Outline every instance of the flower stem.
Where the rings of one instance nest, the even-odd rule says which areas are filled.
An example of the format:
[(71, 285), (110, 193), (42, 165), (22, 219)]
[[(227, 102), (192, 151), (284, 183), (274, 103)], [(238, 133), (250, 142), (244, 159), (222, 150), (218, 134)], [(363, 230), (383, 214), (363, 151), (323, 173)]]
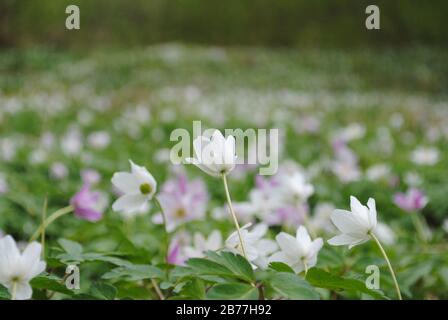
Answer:
[(420, 219), (419, 220), (418, 212), (411, 212), (411, 218), (415, 228), (421, 241), (426, 242), (427, 240), (427, 238), (425, 230), (423, 225)]
[(11, 300), (16, 300), (17, 288), (17, 282), (15, 281), (13, 281), (11, 296)]
[(403, 300), (402, 297), (400, 289), (396, 278), (395, 273), (392, 267), (389, 259), (386, 253), (377, 237), (375, 236), (373, 232), (369, 232), (370, 236), (373, 238), (380, 250), (382, 254), (385, 259), (393, 279), (395, 287), (399, 300)]
[(154, 279), (151, 279), (151, 282), (160, 300), (165, 300), (165, 298), (163, 294), (160, 289), (160, 288), (157, 283)]
[(164, 210), (156, 196), (153, 199), (155, 203), (159, 209), (161, 213), (162, 217), (163, 224), (165, 236), (165, 262), (168, 263), (169, 247), (169, 236), (167, 228), (167, 223), (166, 216)]
[[(44, 201), (44, 203), (42, 213), (42, 225), (44, 225), (47, 215), (48, 201), (48, 197), (46, 194)], [(42, 249), (41, 256), (42, 254), (42, 259), (45, 260), (45, 229), (43, 229), (41, 233), (41, 245)]]
[(241, 249), (244, 256), (247, 260), (247, 257), (243, 239), (241, 233), (239, 224), (235, 213), (232, 204), (228, 187), (226, 175), (223, 172), (222, 176), (226, 195), (228, 206), (234, 222), (237, 231), (241, 246)]
[(46, 219), (44, 221), (42, 224), (36, 231), (32, 236), (29, 241), (30, 242), (35, 241), (39, 236), (39, 235), (43, 234), (50, 224), (56, 220), (64, 215), (69, 213), (73, 211), (74, 207), (70, 205), (68, 206), (60, 209), (56, 211)]

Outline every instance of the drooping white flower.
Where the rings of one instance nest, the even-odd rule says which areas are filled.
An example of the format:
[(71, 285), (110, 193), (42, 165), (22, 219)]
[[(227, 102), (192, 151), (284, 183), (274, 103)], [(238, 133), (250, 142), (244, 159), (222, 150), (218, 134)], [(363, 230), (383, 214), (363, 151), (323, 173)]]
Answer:
[(375, 200), (371, 197), (367, 203), (367, 207), (361, 204), (357, 198), (350, 196), (351, 202), (351, 211), (337, 209), (332, 213), (331, 218), (332, 221), (339, 230), (342, 233), (328, 240), (328, 243), (335, 246), (342, 245), (349, 245), (349, 248), (368, 241), (372, 237), (368, 234), (374, 231), (377, 225), (377, 216)]
[[(268, 229), (267, 225), (261, 223), (256, 225), (249, 231), (248, 229), (252, 224), (247, 224), (240, 229), (241, 235), (243, 240), (247, 259), (253, 264), (253, 267), (258, 267), (263, 268), (267, 267), (268, 257), (277, 250), (277, 246), (274, 241), (267, 239), (263, 239)], [(233, 232), (225, 242), (226, 248), (230, 251), (238, 254), (243, 255), (239, 238), (237, 232)]]
[(185, 255), (189, 258), (198, 258), (203, 257), (205, 252), (210, 251), (216, 251), (222, 248), (223, 246), (222, 240), (222, 236), (219, 230), (215, 230), (211, 232), (208, 238), (205, 238), (201, 233), (195, 233), (193, 239), (193, 246), (189, 246), (184, 249)]
[(209, 175), (218, 177), (223, 174), (227, 174), (233, 170), (236, 163), (235, 142), (235, 138), (232, 136), (225, 138), (219, 130), (215, 130), (211, 137), (201, 136), (197, 137), (193, 142), (193, 146), (195, 155), (195, 158), (187, 158), (186, 161), (195, 165)]
[(282, 262), (288, 265), (297, 273), (308, 270), (316, 265), (318, 253), (323, 246), (323, 242), (322, 238), (318, 238), (312, 241), (305, 226), (301, 226), (297, 229), (296, 238), (286, 233), (282, 232), (276, 236), (276, 240), (281, 250), (273, 255), (269, 258), (269, 262)]
[(124, 194), (114, 202), (112, 207), (114, 211), (130, 213), (141, 211), (142, 209), (154, 195), (157, 188), (157, 184), (154, 178), (145, 167), (137, 165), (130, 160), (131, 168), (131, 172), (116, 172), (112, 178), (112, 184)]
[(46, 264), (45, 262), (40, 260), (41, 250), (41, 245), (36, 242), (29, 243), (22, 253), (19, 250), (16, 243), (12, 237), (8, 235), (0, 239), (0, 283), (7, 288), (13, 298), (20, 300), (30, 299), (32, 295), (32, 289), (29, 284), (30, 280), (37, 276), (45, 270)]

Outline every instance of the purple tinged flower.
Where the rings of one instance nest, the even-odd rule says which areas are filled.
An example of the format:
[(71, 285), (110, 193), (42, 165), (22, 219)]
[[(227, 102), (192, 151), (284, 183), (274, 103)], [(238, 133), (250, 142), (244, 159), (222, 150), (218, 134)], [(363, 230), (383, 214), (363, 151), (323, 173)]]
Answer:
[[(204, 218), (208, 199), (208, 193), (205, 185), (203, 181), (199, 179), (188, 181), (186, 175), (182, 173), (167, 181), (162, 187), (158, 198), (162, 207), (165, 212), (167, 220), (167, 227), (169, 231), (173, 230), (179, 225), (188, 221), (200, 219)], [(162, 223), (162, 217), (160, 213), (154, 216), (153, 221), (155, 223)]]
[(418, 189), (412, 188), (405, 193), (396, 193), (394, 196), (394, 203), (403, 210), (407, 212), (412, 212), (420, 210), (424, 208), (428, 204), (428, 199), (424, 192)]
[(90, 184), (85, 183), (79, 192), (77, 193), (71, 198), (70, 203), (73, 206), (75, 215), (80, 218), (93, 222), (97, 221), (101, 219), (103, 215), (104, 204), (101, 198), (101, 194), (98, 192), (94, 192), (90, 190)]

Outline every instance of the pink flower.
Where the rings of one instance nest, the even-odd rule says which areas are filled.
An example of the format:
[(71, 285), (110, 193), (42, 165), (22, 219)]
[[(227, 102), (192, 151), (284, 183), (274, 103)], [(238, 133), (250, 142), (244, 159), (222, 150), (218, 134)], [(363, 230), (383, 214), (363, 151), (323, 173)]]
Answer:
[(420, 189), (411, 188), (405, 193), (396, 193), (394, 196), (394, 203), (403, 210), (407, 212), (411, 212), (420, 210), (424, 208), (428, 202), (428, 199), (424, 193)]
[(103, 216), (104, 204), (103, 200), (99, 192), (94, 192), (90, 190), (90, 184), (85, 183), (79, 192), (77, 193), (71, 198), (70, 203), (74, 208), (74, 212), (77, 217), (93, 222), (100, 220)]
[[(208, 199), (208, 193), (205, 185), (202, 180), (197, 179), (189, 182), (184, 174), (179, 174), (176, 178), (167, 181), (162, 187), (158, 198), (162, 207), (165, 212), (167, 220), (167, 227), (169, 231), (173, 230), (179, 225), (188, 221), (205, 218), (206, 207)], [(162, 223), (162, 217), (160, 213), (154, 216), (153, 221), (155, 223)]]

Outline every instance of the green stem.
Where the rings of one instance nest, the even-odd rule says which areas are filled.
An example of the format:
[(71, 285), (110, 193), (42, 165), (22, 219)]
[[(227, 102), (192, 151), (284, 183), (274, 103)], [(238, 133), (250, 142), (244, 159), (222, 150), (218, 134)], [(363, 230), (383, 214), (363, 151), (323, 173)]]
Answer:
[(393, 279), (395, 287), (399, 300), (403, 300), (402, 297), (400, 289), (396, 278), (395, 273), (393, 269), (389, 259), (386, 253), (377, 237), (375, 236), (373, 232), (369, 232), (369, 235), (373, 238), (380, 250), (382, 254), (385, 259)]
[[(48, 197), (46, 194), (45, 198), (42, 213), (42, 225), (44, 225), (47, 215), (48, 201)], [(41, 254), (42, 256), (42, 260), (45, 260), (45, 228), (44, 228), (41, 233), (41, 244), (42, 250)]]
[(419, 218), (418, 212), (411, 212), (411, 218), (415, 228), (419, 237), (422, 242), (426, 242), (427, 240), (427, 238), (425, 230), (423, 225), (420, 219)]
[(60, 209), (56, 211), (45, 220), (32, 236), (29, 241), (29, 242), (33, 242), (34, 241), (38, 238), (40, 234), (45, 232), (49, 225), (56, 220), (66, 214), (70, 213), (74, 210), (73, 206), (70, 205), (68, 206)]
[(155, 203), (159, 209), (161, 213), (162, 217), (163, 224), (165, 236), (165, 262), (168, 263), (169, 249), (169, 236), (167, 228), (167, 223), (166, 216), (164, 210), (156, 196), (153, 199)]
[(17, 282), (15, 281), (13, 281), (13, 283), (11, 295), (11, 300), (16, 300), (17, 288)]
[(151, 279), (151, 282), (160, 300), (165, 300), (165, 298), (156, 281), (157, 280)]
[(240, 242), (242, 252), (245, 258), (247, 259), (247, 257), (243, 239), (241, 233), (239, 224), (235, 213), (232, 204), (229, 191), (226, 176), (223, 172), (222, 176), (226, 195), (228, 206), (235, 225)]

